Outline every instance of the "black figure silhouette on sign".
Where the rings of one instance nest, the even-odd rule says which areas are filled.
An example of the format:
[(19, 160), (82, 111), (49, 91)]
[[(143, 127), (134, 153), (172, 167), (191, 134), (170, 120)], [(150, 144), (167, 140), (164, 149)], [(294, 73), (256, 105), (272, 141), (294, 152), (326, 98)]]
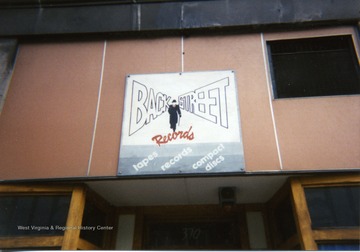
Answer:
[(168, 111), (170, 115), (170, 128), (174, 130), (172, 131), (175, 132), (176, 130), (176, 125), (178, 122), (179, 121), (178, 116), (181, 117), (181, 112), (179, 107), (180, 106), (176, 104), (176, 100), (173, 100), (172, 103), (171, 107), (170, 105)]

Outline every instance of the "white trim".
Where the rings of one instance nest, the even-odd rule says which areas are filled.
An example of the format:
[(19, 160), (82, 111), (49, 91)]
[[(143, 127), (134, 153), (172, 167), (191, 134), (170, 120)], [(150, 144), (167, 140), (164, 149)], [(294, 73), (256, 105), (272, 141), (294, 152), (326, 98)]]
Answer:
[(101, 96), (103, 81), (103, 75), (104, 71), (105, 59), (107, 42), (105, 39), (104, 44), (102, 60), (102, 65), (100, 77), (98, 95), (97, 104), (95, 117), (94, 124), (92, 140), (91, 144), (90, 153), (88, 164), (87, 172), (87, 176), (89, 176), (91, 167), (93, 152), (95, 139), (97, 126), (99, 113), (100, 104)]
[(181, 39), (181, 72), (184, 72), (184, 53), (185, 55), (184, 48), (184, 36), (182, 36)]
[(282, 158), (280, 148), (278, 137), (276, 124), (273, 107), (272, 100), (273, 95), (272, 94), (270, 87), (271, 85), (269, 75), (269, 68), (267, 63), (268, 61), (267, 55), (266, 44), (263, 33), (261, 33), (261, 40), (263, 55), (265, 70), (267, 86), (269, 101), (269, 103), (271, 114), (273, 126), (275, 139), (277, 150), (280, 167), (280, 170), (283, 170)]
[[(12, 41), (15, 41), (15, 48), (16, 46), (15, 52), (13, 56), (14, 57), (12, 67), (9, 69), (7, 75), (5, 72), (5, 78), (3, 78), (0, 82), (0, 89), (3, 88), (3, 92), (4, 93), (0, 94), (0, 116), (1, 116), (5, 103), (8, 91), (10, 87), (10, 85), (12, 81), (14, 70), (15, 72), (16, 64), (17, 60), (20, 49), (20, 46), (17, 41), (14, 40)], [(6, 40), (9, 41), (11, 40)]]
[(137, 6), (137, 28), (140, 32), (141, 28), (141, 6), (139, 3)]

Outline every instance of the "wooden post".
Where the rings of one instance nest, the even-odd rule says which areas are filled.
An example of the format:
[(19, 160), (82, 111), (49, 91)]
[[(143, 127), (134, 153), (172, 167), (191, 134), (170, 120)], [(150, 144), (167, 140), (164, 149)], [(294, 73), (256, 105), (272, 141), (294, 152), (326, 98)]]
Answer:
[(143, 249), (143, 243), (142, 245), (143, 236), (144, 218), (144, 211), (142, 207), (136, 210), (135, 226), (134, 231), (133, 250), (139, 250)]
[(81, 227), (82, 221), (85, 205), (86, 192), (84, 187), (79, 186), (75, 187), (73, 191), (69, 209), (68, 216), (66, 224), (66, 229), (64, 233), (64, 237), (62, 245), (62, 250), (77, 250), (79, 242), (80, 236), (80, 232), (81, 230), (77, 227)]
[(296, 223), (299, 236), (300, 243), (303, 250), (318, 250), (317, 245), (313, 237), (314, 237), (312, 232), (310, 215), (308, 211), (305, 195), (302, 185), (298, 179), (292, 179), (291, 182), (292, 197), (295, 214)]

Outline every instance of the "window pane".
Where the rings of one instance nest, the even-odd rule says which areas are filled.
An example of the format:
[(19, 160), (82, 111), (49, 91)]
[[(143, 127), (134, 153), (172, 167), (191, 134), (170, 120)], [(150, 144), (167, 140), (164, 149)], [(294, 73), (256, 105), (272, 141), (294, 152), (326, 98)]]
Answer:
[(274, 41), (268, 42), (268, 46), (270, 54), (275, 98), (302, 97), (354, 94), (360, 94), (360, 70), (351, 35), (347, 36), (337, 36), (317, 38), (288, 40)]
[(333, 187), (311, 188), (305, 188), (305, 193), (313, 228), (330, 227), (336, 227), (340, 228), (345, 227), (358, 227), (360, 223), (359, 218), (360, 187), (354, 186), (348, 186), (346, 187)]
[(207, 249), (211, 248), (224, 249), (235, 249), (240, 247), (238, 224), (236, 220), (232, 219), (225, 219), (221, 220), (211, 219), (210, 221), (205, 219), (203, 220), (199, 219), (197, 220), (179, 220), (157, 221), (149, 221), (147, 224), (145, 242), (145, 249)]
[(70, 195), (46, 196), (37, 196), (34, 195), (30, 196), (0, 196), (0, 236), (16, 236), (39, 235), (55, 235), (63, 233), (67, 218), (70, 201)]
[[(105, 235), (105, 231), (107, 231), (106, 227), (106, 214), (99, 209), (96, 205), (89, 201), (86, 201), (83, 219), (82, 226), (83, 228), (80, 233), (80, 237), (100, 247), (104, 246), (103, 245), (103, 240)], [(110, 231), (112, 230), (111, 228)]]
[(340, 251), (346, 250), (359, 251), (360, 249), (360, 244), (356, 243), (351, 244), (338, 244), (334, 243), (336, 244), (318, 244), (318, 249), (321, 250), (332, 250), (330, 251), (338, 250), (342, 250)]
[(274, 209), (273, 216), (276, 228), (276, 233), (277, 239), (279, 243), (283, 243), (295, 234), (296, 234), (296, 226), (293, 214), (292, 205), (290, 200), (291, 199), (287, 197), (279, 203), (277, 207)]

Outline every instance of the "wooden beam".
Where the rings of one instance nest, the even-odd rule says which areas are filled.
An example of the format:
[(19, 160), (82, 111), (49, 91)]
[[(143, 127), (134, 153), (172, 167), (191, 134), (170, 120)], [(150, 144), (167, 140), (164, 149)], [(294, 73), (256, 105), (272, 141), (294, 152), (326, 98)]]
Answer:
[(62, 246), (62, 250), (77, 250), (78, 248), (80, 236), (80, 232), (81, 230), (77, 227), (81, 227), (82, 221), (85, 205), (86, 195), (86, 191), (83, 186), (79, 186), (74, 188), (70, 204), (66, 226), (67, 228), (64, 233), (64, 238)]
[(293, 206), (295, 213), (294, 215), (296, 220), (297, 229), (299, 236), (300, 243), (303, 250), (317, 250), (318, 248), (313, 236), (311, 225), (311, 221), (306, 201), (304, 190), (299, 180), (297, 179), (292, 179), (291, 184), (292, 196)]
[(300, 177), (298, 178), (302, 185), (308, 187), (327, 186), (331, 185), (332, 186), (337, 186), (346, 185), (348, 186), (352, 184), (356, 184), (359, 185), (360, 181), (360, 175), (359, 173), (355, 173), (353, 174), (345, 174), (341, 175), (337, 174), (338, 175), (318, 176), (308, 176)]
[(133, 243), (133, 250), (141, 250), (143, 245), (142, 243), (143, 237), (144, 218), (144, 211), (143, 207), (137, 209), (135, 220), (134, 236)]
[(299, 238), (297, 234), (296, 234), (292, 236), (282, 244), (280, 245), (278, 249), (281, 250), (295, 250), (297, 245), (299, 245)]
[(322, 240), (359, 240), (360, 236), (360, 231), (357, 227), (353, 229), (343, 229), (323, 230), (313, 230), (314, 239), (319, 241)]
[(78, 249), (83, 250), (99, 250), (102, 249), (97, 246), (83, 239), (79, 239), (78, 245)]
[(17, 237), (1, 237), (0, 240), (0, 248), (3, 249), (17, 248), (32, 247), (61, 247), (63, 240), (63, 236), (21, 236)]
[(71, 193), (74, 187), (73, 186), (69, 186), (55, 185), (56, 186), (48, 185), (0, 185), (0, 193)]
[(248, 229), (246, 217), (246, 213), (244, 211), (243, 214), (241, 214), (239, 213), (237, 217), (238, 223), (238, 227), (240, 235), (239, 238), (241, 246), (241, 250), (249, 250), (251, 249), (250, 246), (249, 234)]

